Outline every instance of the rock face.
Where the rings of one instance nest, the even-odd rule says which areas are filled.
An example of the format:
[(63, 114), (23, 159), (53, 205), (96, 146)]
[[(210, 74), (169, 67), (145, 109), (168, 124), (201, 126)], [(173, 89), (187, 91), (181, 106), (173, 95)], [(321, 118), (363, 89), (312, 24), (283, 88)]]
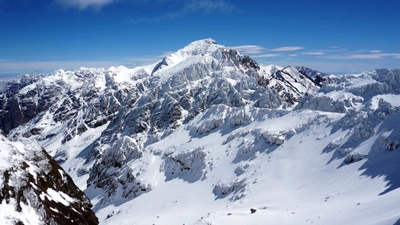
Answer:
[[(1, 108), (0, 111), (1, 125), (0, 129), (7, 133), (14, 128), (29, 121), (39, 113), (49, 108), (49, 107), (54, 101), (60, 90), (55, 86), (42, 85), (39, 81), (43, 78), (40, 76), (35, 76), (25, 75), (17, 80), (8, 82), (8, 89), (0, 95), (0, 104)], [(26, 92), (20, 92), (21, 88), (28, 86), (33, 83), (37, 83), (36, 88)]]
[[(0, 154), (1, 158), (0, 175), (1, 186), (0, 187), (0, 205), (2, 213), (0, 213), (1, 221), (5, 223), (11, 222), (16, 224), (98, 224), (98, 220), (91, 208), (92, 206), (89, 199), (84, 194), (74, 183), (70, 176), (48, 155), (46, 151), (31, 141), (24, 139), (18, 142), (11, 142), (1, 135), (0, 140), (1, 150)], [(2, 215), (5, 209), (8, 215)]]
[(266, 74), (259, 78), (258, 83), (262, 85), (278, 91), (280, 97), (286, 102), (288, 102), (293, 105), (299, 102), (304, 95), (312, 94), (318, 90), (321, 85), (321, 82), (314, 78), (302, 73), (295, 68), (290, 66), (288, 66), (281, 69), (275, 68), (273, 73), (269, 74), (267, 71), (271, 71), (271, 69), (267, 67), (262, 71)]
[(301, 73), (309, 77), (316, 83), (321, 86), (321, 85), (326, 84), (337, 82), (340, 78), (340, 76), (335, 75), (331, 74), (323, 73), (319, 71), (303, 66), (296, 66), (295, 68)]

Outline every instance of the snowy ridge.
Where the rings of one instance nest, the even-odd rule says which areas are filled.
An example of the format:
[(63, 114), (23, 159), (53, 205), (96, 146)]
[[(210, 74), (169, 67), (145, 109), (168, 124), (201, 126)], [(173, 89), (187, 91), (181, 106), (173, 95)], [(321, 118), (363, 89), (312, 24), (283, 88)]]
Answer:
[(259, 84), (269, 87), (269, 88), (277, 90), (279, 94), (285, 101), (290, 103), (295, 104), (300, 101), (300, 100), (304, 95), (312, 93), (319, 89), (320, 85), (317, 81), (301, 73), (293, 67), (289, 66), (283, 68), (268, 66), (263, 68), (263, 76), (258, 80)]
[(340, 78), (339, 82), (324, 85), (315, 95), (305, 96), (297, 107), (298, 109), (303, 108), (325, 111), (342, 112), (347, 112), (348, 110), (365, 111), (375, 108), (379, 99), (388, 99), (388, 101), (392, 102), (396, 101), (400, 89), (399, 76), (400, 72), (399, 69), (382, 69), (358, 75), (345, 75)]
[[(260, 65), (249, 57), (218, 44), (211, 38), (195, 42), (152, 65), (130, 69), (119, 67), (104, 69), (81, 68), (75, 71), (60, 71), (24, 82), (9, 83), (10, 93), (1, 95), (3, 109), (10, 107), (10, 99), (19, 99), (13, 108), (23, 108), (22, 100), (34, 97), (39, 100), (58, 88), (52, 104), (32, 112), (32, 120), (9, 131), (9, 137), (15, 140), (21, 137), (38, 142), (58, 161), (90, 199), (101, 224), (300, 224), (394, 224), (400, 217), (398, 200), (400, 181), (397, 175), (400, 155), (399, 107), (400, 73), (398, 69), (382, 69), (358, 75), (338, 76), (315, 74), (311, 69)], [(36, 90), (42, 79), (53, 80), (40, 92), (19, 90)], [(2, 118), (12, 118), (8, 110), (2, 110)]]
[(166, 66), (167, 67), (172, 67), (180, 63), (189, 58), (196, 58), (197, 60), (201, 60), (201, 58), (207, 55), (209, 55), (216, 51), (218, 48), (222, 48), (224, 46), (218, 45), (217, 45), (216, 41), (211, 39), (203, 39), (205, 40), (201, 40), (190, 43), (189, 45), (182, 49), (178, 50), (178, 51), (167, 56), (156, 65), (153, 70), (152, 74), (158, 71), (164, 70)]

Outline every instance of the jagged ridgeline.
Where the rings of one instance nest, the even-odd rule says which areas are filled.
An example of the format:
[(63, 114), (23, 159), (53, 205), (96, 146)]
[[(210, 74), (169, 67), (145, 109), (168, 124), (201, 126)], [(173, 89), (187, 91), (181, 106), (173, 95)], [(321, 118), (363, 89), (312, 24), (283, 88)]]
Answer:
[[(214, 223), (232, 224), (237, 216), (226, 217), (232, 209), (240, 210), (253, 208), (266, 209), (265, 202), (274, 206), (276, 218), (288, 218), (284, 213), (294, 205), (305, 205), (305, 209), (321, 216), (321, 222), (338, 221), (352, 224), (355, 220), (337, 220), (341, 209), (354, 210), (365, 218), (372, 218), (366, 209), (398, 196), (396, 191), (400, 183), (395, 175), (398, 159), (387, 154), (397, 155), (400, 141), (397, 127), (399, 107), (400, 73), (398, 69), (383, 69), (357, 75), (338, 76), (326, 74), (304, 67), (262, 65), (235, 50), (218, 44), (212, 38), (194, 42), (151, 65), (129, 69), (123, 66), (106, 69), (82, 68), (74, 71), (58, 70), (51, 74), (39, 76), (25, 75), (7, 83), (8, 87), (0, 96), (2, 128), (11, 140), (27, 140), (38, 143), (58, 162), (93, 202), (93, 208), (101, 223), (117, 224), (126, 221), (126, 214), (132, 214), (130, 222), (136, 224), (183, 224), (210, 224)], [(309, 214), (296, 213), (289, 222), (306, 221)], [(337, 204), (326, 203), (323, 209), (318, 202), (334, 195)], [(263, 224), (270, 216), (251, 217), (254, 224)], [(350, 203), (355, 198), (365, 199), (362, 207), (354, 208)], [(390, 216), (380, 222), (392, 221), (398, 214), (389, 209)], [(366, 200), (364, 196), (381, 196), (385, 196)], [(255, 210), (257, 216), (269, 211)], [(365, 185), (372, 188), (357, 192)], [(379, 180), (377, 175), (386, 177), (386, 181)], [(177, 208), (181, 217), (175, 217)], [(343, 175), (352, 177), (344, 180)]]
[[(60, 70), (48, 75), (32, 75), (26, 74), (17, 79), (7, 82), (8, 88), (2, 95), (0, 103), (3, 108), (0, 112), (1, 128), (6, 134), (11, 130), (29, 121), (44, 111), (50, 110), (54, 121), (59, 122), (67, 121), (76, 114), (78, 110), (85, 109), (84, 121), (76, 132), (81, 133), (89, 127), (97, 127), (106, 123), (121, 107), (126, 105), (137, 108), (136, 111), (147, 111), (143, 108), (152, 102), (151, 108), (158, 110), (163, 106), (168, 105), (168, 111), (157, 113), (159, 117), (142, 120), (137, 123), (136, 130), (140, 132), (148, 128), (157, 129), (181, 122), (186, 122), (211, 105), (223, 103), (230, 106), (239, 107), (251, 102), (256, 102), (256, 106), (271, 108), (286, 107), (297, 103), (304, 94), (316, 91), (321, 83), (321, 78), (317, 76), (310, 76), (291, 67), (282, 68), (277, 66), (262, 67), (255, 61), (247, 56), (240, 55), (236, 50), (227, 48), (217, 44), (214, 40), (207, 39), (195, 42), (173, 54), (166, 57), (157, 64), (132, 70), (122, 67), (106, 69), (97, 69), (83, 68), (73, 71)], [(34, 136), (41, 133), (40, 129), (30, 131)], [(156, 121), (167, 121), (163, 124)], [(187, 116), (181, 113), (187, 111)], [(170, 118), (170, 114), (175, 115)]]

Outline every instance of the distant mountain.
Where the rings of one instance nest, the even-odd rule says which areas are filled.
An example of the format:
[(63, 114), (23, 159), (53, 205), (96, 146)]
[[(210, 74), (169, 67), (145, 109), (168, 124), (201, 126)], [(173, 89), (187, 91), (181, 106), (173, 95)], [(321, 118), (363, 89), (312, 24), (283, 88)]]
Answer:
[(323, 73), (322, 72), (303, 66), (297, 66), (295, 67), (300, 73), (301, 71), (301, 73), (313, 78), (318, 76), (323, 77), (329, 74)]
[(192, 43), (154, 64), (130, 69), (122, 66), (105, 69), (81, 68), (75, 71), (60, 70), (48, 75), (38, 76), (27, 75), (7, 83), (7, 90), (0, 96), (2, 128), (12, 140), (26, 139), (39, 144), (59, 163), (91, 200), (101, 224), (229, 224), (237, 223), (256, 224), (294, 224), (300, 222), (322, 224), (394, 224), (400, 217), (397, 209), (400, 183), (397, 175), (400, 156), (400, 132), (397, 126), (400, 106), (400, 71), (396, 69), (383, 69), (357, 75), (334, 76), (321, 73), (305, 67), (264, 66), (247, 56), (218, 44), (213, 39), (204, 39)]
[(314, 80), (317, 84), (321, 85), (325, 83), (332, 83), (338, 81), (340, 77), (335, 75), (323, 73), (319, 71), (303, 66), (298, 66), (296, 67), (295, 67), (299, 72), (309, 77)]

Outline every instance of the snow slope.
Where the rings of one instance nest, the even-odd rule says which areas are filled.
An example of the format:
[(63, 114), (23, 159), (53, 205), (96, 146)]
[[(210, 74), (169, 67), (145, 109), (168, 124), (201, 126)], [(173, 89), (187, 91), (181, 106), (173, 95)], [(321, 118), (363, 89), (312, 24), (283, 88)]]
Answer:
[[(398, 174), (400, 154), (399, 106), (400, 98), (398, 91), (400, 70), (378, 70), (368, 74), (345, 76), (339, 82), (323, 88), (315, 94), (303, 99), (295, 110), (256, 109), (250, 106), (234, 108), (224, 105), (213, 106), (165, 138), (144, 148), (140, 156), (125, 163), (123, 168), (135, 177), (135, 181), (141, 184), (146, 190), (130, 199), (118, 198), (104, 204), (102, 194), (89, 187), (86, 191), (93, 200), (98, 216), (102, 224), (312, 224), (395, 224), (400, 218), (399, 208), (400, 182)], [(336, 112), (333, 104), (329, 110), (316, 104), (312, 110), (302, 108), (323, 97), (333, 102), (349, 101), (348, 108), (344, 106), (340, 112)], [(344, 83), (347, 89), (338, 95), (337, 90), (342, 88)], [(251, 214), (251, 209), (258, 210)]]
[[(36, 108), (32, 120), (9, 131), (8, 136), (13, 139), (24, 137), (41, 145), (58, 161), (90, 199), (101, 224), (363, 224), (394, 224), (400, 220), (399, 199), (400, 132), (399, 127), (400, 69), (382, 69), (358, 75), (334, 76), (315, 73), (311, 69), (260, 65), (249, 57), (218, 44), (212, 38), (194, 42), (152, 65), (130, 69), (119, 67), (104, 69), (81, 68), (75, 71), (59, 71), (43, 77), (9, 83), (9, 91), (2, 95), (2, 119), (11, 117), (9, 109), (23, 109), (24, 99), (41, 99), (56, 88), (60, 90), (47, 108)], [(44, 82), (49, 82), (41, 92), (36, 91)], [(10, 99), (19, 99), (10, 104)]]
[[(382, 154), (371, 159), (378, 162), (363, 160), (349, 164), (346, 160), (346, 155), (328, 147), (336, 140), (349, 135), (347, 130), (336, 130), (333, 124), (326, 126), (326, 120), (335, 123), (342, 118), (343, 114), (315, 112), (304, 110), (280, 116), (268, 118), (256, 118), (262, 121), (235, 128), (229, 125), (224, 126), (204, 135), (193, 135), (191, 129), (181, 128), (167, 138), (149, 147), (140, 160), (133, 161), (126, 166), (132, 169), (141, 182), (151, 186), (152, 190), (129, 201), (115, 201), (99, 210), (97, 214), (103, 224), (309, 224), (393, 224), (399, 217), (398, 188), (383, 195), (391, 183), (382, 176), (375, 176), (373, 172), (378, 173), (387, 168), (380, 168), (383, 162), (398, 165), (399, 151), (389, 153), (378, 147)], [(259, 210), (253, 215), (250, 211), (251, 207)], [(364, 167), (370, 168), (379, 167), (367, 172)], [(92, 193), (90, 187), (85, 193)], [(93, 194), (92, 199), (98, 198)]]

